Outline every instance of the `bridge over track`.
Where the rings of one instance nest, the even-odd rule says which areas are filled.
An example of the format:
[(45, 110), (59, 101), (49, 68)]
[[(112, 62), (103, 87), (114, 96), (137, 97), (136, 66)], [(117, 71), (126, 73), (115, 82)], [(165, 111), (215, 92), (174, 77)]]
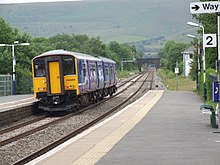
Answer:
[(160, 66), (160, 59), (162, 58), (158, 57), (144, 57), (146, 58), (136, 59), (136, 61), (140, 72), (141, 70), (141, 68), (144, 67), (150, 67), (148, 66), (155, 67), (157, 70)]

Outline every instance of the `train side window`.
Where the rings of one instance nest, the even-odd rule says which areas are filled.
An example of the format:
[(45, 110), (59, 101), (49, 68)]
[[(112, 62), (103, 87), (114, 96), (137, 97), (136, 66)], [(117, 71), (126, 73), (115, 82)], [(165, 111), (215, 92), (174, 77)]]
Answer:
[(90, 64), (90, 76), (94, 77), (96, 74), (95, 64)]
[(107, 78), (109, 75), (109, 70), (108, 65), (105, 65), (105, 74)]
[(114, 74), (113, 73), (113, 67), (114, 66), (110, 65), (110, 75)]
[(83, 82), (85, 82), (86, 74), (86, 66), (84, 62), (83, 64)]
[(44, 59), (36, 59), (34, 62), (34, 71), (35, 77), (45, 77), (46, 76), (45, 71), (45, 64)]
[(105, 73), (106, 81), (109, 81), (109, 73), (108, 64), (106, 64), (105, 67)]
[(90, 68), (90, 76), (94, 77), (92, 76), (95, 76), (93, 74), (93, 69), (91, 64), (89, 70)]
[(76, 74), (75, 65), (74, 58), (72, 57), (67, 57), (69, 56), (63, 58), (64, 70), (64, 75), (72, 75)]
[(78, 78), (79, 76), (78, 81), (80, 83), (84, 82), (83, 81), (83, 69), (82, 60), (78, 60), (77, 64), (78, 62)]
[(104, 75), (102, 73), (102, 67), (100, 63), (98, 66), (98, 75), (100, 76)]
[(96, 76), (96, 67), (94, 63), (93, 68), (93, 75)]

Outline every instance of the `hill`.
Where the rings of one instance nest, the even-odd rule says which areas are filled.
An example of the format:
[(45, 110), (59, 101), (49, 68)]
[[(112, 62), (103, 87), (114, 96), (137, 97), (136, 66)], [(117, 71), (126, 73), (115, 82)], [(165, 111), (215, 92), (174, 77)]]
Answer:
[(186, 34), (193, 29), (186, 25), (186, 22), (191, 20), (191, 15), (189, 11), (189, 5), (192, 0), (123, 0), (83, 0), (85, 1), (69, 2), (43, 3), (0, 5), (0, 15), (13, 26), (15, 26), (19, 28), (21, 32), (27, 32), (35, 36), (42, 36), (46, 37), (61, 33), (87, 34), (90, 36), (99, 36), (103, 41), (108, 42), (114, 40), (124, 43), (125, 42), (132, 42), (161, 37), (165, 40), (170, 39), (175, 39), (178, 41), (183, 41), (187, 39)]

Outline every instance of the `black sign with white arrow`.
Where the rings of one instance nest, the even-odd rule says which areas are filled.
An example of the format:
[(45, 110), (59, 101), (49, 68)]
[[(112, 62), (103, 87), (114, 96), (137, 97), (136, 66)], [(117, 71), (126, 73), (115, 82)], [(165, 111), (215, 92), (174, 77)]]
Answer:
[(209, 1), (205, 2), (196, 2), (190, 3), (190, 11), (192, 14), (207, 13), (215, 13), (220, 12), (220, 2), (216, 1)]

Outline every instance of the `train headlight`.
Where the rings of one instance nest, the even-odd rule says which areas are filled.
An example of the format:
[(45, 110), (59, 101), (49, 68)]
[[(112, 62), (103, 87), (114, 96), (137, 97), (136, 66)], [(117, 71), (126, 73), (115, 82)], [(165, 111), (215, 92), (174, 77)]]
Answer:
[(45, 91), (47, 89), (45, 87), (42, 87), (38, 88), (38, 91)]
[(74, 88), (74, 85), (70, 85), (69, 87), (67, 84), (66, 89)]
[(58, 96), (53, 96), (52, 100), (53, 104), (58, 105), (56, 104), (60, 104), (60, 97)]

